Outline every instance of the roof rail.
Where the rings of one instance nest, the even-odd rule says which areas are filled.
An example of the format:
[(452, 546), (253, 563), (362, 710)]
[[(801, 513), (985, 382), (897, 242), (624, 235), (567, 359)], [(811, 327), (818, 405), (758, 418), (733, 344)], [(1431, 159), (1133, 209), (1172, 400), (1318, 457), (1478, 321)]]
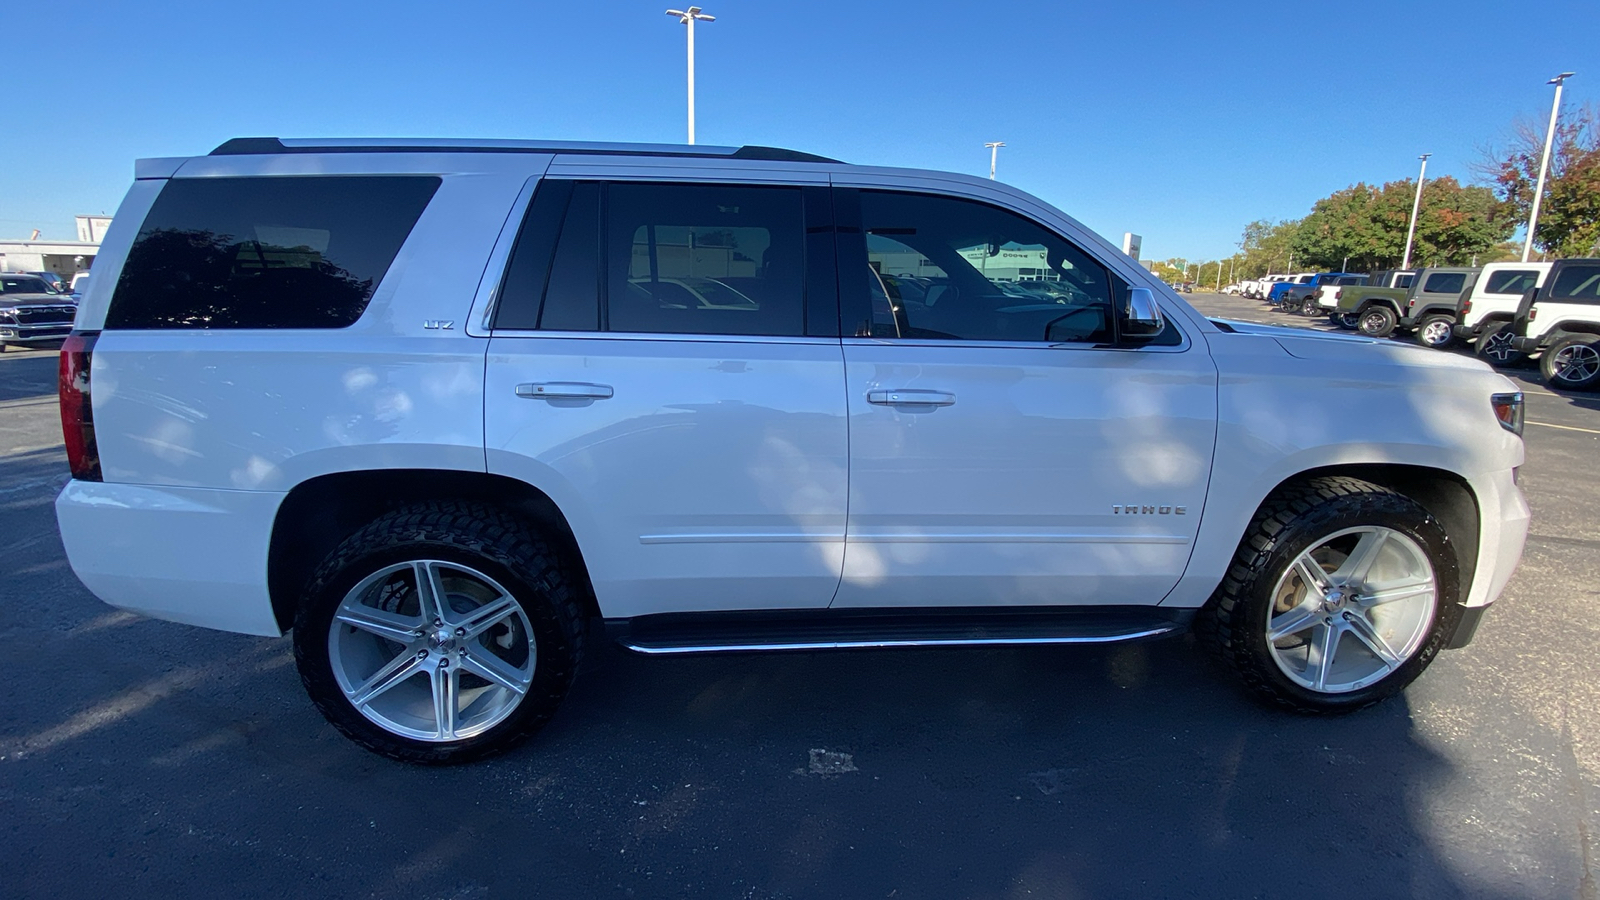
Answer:
[(838, 160), (788, 149), (758, 146), (726, 147), (665, 144), (499, 140), (424, 139), (282, 139), (275, 137), (242, 137), (228, 140), (210, 152), (210, 156), (313, 153), (394, 152), (479, 152), (578, 153), (631, 156), (670, 156), (842, 164)]

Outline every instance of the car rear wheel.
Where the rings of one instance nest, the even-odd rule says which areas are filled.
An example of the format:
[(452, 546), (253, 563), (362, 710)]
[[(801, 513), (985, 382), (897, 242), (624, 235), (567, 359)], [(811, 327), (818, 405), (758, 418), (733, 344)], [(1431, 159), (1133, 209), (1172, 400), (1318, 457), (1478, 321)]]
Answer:
[(1387, 306), (1373, 305), (1358, 314), (1358, 330), (1368, 336), (1378, 338), (1386, 337), (1394, 331), (1398, 320), (1396, 313)]
[(1430, 314), (1420, 319), (1415, 332), (1416, 341), (1424, 346), (1436, 349), (1447, 349), (1454, 341), (1453, 327), (1455, 317), (1442, 314)]
[(1329, 315), (1330, 323), (1339, 328), (1346, 330), (1356, 330), (1359, 325), (1359, 315), (1356, 313), (1344, 313), (1334, 312)]
[(1527, 355), (1514, 348), (1513, 341), (1514, 336), (1510, 322), (1499, 322), (1485, 326), (1474, 346), (1474, 354), (1494, 366), (1502, 368), (1520, 365), (1528, 359)]
[(1457, 560), (1445, 531), (1423, 507), (1397, 492), (1351, 477), (1321, 477), (1279, 491), (1259, 510), (1207, 612), (1205, 636), (1252, 690), (1283, 706), (1313, 714), (1348, 712), (1392, 696), (1421, 675), (1459, 623)]
[(571, 684), (582, 646), (582, 621), (575, 595), (553, 551), (500, 509), (458, 503), (434, 503), (403, 509), (380, 517), (341, 544), (323, 563), (309, 585), (294, 626), (295, 652), (302, 680), (314, 704), (340, 732), (373, 752), (403, 761), (434, 764), (464, 762), (501, 752), (526, 739), (548, 721)]
[(1540, 364), (1541, 372), (1546, 382), (1553, 387), (1571, 390), (1592, 390), (1600, 385), (1600, 336), (1590, 335), (1574, 335), (1556, 341), (1543, 352)]

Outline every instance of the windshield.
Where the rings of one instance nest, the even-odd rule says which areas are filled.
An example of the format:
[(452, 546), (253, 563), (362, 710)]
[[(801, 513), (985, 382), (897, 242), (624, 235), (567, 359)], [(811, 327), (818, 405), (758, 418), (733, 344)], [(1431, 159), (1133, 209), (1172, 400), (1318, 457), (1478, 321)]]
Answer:
[(29, 293), (56, 293), (44, 280), (35, 276), (0, 276), (0, 293), (16, 294)]

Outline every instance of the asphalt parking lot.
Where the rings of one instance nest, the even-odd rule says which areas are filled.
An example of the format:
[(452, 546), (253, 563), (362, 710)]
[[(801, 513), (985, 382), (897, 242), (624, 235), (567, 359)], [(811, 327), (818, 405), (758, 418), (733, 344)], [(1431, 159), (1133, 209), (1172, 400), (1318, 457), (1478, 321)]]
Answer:
[[(468, 767), (427, 770), (381, 760), (335, 734), (303, 696), (288, 644), (140, 619), (99, 604), (72, 576), (57, 536), (51, 501), (66, 478), (54, 397), (55, 354), (6, 352), (0, 359), (0, 663), (11, 676), (0, 731), (0, 851), (6, 896), (677, 897), (1394, 897), (1595, 898), (1600, 813), (1600, 681), (1594, 670), (1600, 596), (1600, 395), (1559, 395), (1527, 371), (1529, 456), (1521, 477), (1535, 516), (1522, 568), (1468, 649), (1446, 653), (1402, 698), (1342, 719), (1304, 719), (1259, 707), (1188, 639), (1110, 648), (894, 651), (650, 659), (599, 646), (554, 724), (513, 754)], [(1306, 326), (1253, 301), (1196, 294), (1191, 301), (1211, 314)]]

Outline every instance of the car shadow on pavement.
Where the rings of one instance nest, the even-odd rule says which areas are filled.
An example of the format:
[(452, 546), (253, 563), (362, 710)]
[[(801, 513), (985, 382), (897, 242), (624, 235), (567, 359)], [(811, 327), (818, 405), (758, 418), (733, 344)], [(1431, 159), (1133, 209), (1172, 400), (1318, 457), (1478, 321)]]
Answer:
[(12, 350), (0, 355), (0, 402), (47, 396), (54, 397), (57, 389), (57, 371), (59, 364), (59, 355), (36, 352), (19, 353)]
[[(41, 652), (52, 696), (0, 724), (0, 783), (13, 827), (7, 856), (24, 892), (46, 892), (92, 847), (97, 863), (74, 872), (74, 884), (91, 894), (135, 878), (233, 897), (370, 893), (382, 896), (524, 896), (537, 883), (540, 896), (886, 897), (1137, 896), (1487, 896), (1441, 858), (1419, 814), (1431, 793), (1453, 777), (1450, 765), (1415, 738), (1404, 697), (1346, 718), (1310, 719), (1266, 708), (1245, 697), (1190, 639), (1114, 647), (884, 651), (652, 658), (597, 644), (569, 700), (544, 732), (512, 753), (474, 765), (437, 770), (389, 762), (357, 748), (325, 725), (300, 692), (287, 641), (227, 635), (141, 619), (100, 605), (79, 591), (56, 601), (77, 619), (26, 645), (15, 628), (0, 630), (0, 659)], [(0, 590), (8, 607), (27, 606), (42, 572)]]

